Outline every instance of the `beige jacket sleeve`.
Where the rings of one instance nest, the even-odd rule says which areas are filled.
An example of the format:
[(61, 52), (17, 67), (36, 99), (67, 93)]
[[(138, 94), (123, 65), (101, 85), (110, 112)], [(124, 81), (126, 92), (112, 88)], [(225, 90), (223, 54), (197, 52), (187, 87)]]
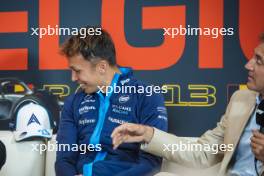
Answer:
[(154, 134), (152, 139), (150, 143), (141, 148), (145, 151), (164, 158), (170, 161), (178, 163), (185, 166), (201, 168), (205, 168), (213, 165), (221, 161), (224, 155), (223, 151), (215, 154), (211, 151), (206, 150), (192, 151), (188, 150), (180, 151), (171, 151), (167, 150), (168, 146), (176, 145), (185, 144), (204, 144), (212, 146), (218, 144), (224, 144), (224, 136), (227, 123), (227, 115), (231, 106), (232, 98), (226, 110), (226, 114), (222, 116), (221, 120), (213, 130), (209, 130), (202, 135), (196, 142), (192, 141), (188, 138), (177, 137), (177, 136), (167, 133), (157, 129), (154, 129)]

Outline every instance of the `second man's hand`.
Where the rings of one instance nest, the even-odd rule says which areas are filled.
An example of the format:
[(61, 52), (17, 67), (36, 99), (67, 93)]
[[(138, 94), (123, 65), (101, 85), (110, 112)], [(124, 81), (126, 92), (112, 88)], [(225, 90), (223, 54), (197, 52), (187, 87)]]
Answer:
[(250, 143), (252, 151), (256, 158), (257, 159), (262, 162), (264, 162), (264, 134), (261, 133), (257, 130), (253, 130), (253, 134), (251, 138), (251, 143)]
[(149, 143), (151, 140), (153, 136), (154, 130), (153, 128), (148, 126), (136, 124), (128, 123), (124, 123), (126, 124), (123, 124), (114, 129), (114, 130), (111, 135), (114, 149), (118, 148), (119, 145), (123, 143), (143, 142)]

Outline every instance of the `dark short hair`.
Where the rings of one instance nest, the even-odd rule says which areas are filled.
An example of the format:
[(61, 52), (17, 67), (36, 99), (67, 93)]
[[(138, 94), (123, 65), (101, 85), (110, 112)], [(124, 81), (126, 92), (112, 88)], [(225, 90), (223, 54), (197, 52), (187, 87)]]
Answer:
[[(61, 53), (67, 57), (72, 57), (81, 54), (84, 58), (85, 60), (90, 61), (105, 60), (110, 64), (108, 65), (115, 66), (116, 64), (116, 56), (115, 47), (111, 37), (106, 31), (98, 27), (93, 27), (87, 26), (89, 27), (85, 27), (86, 31), (85, 36), (80, 30), (85, 28), (81, 28), (78, 32), (78, 35), (74, 35), (72, 36), (63, 43), (61, 47)], [(96, 31), (92, 35), (87, 31)]]

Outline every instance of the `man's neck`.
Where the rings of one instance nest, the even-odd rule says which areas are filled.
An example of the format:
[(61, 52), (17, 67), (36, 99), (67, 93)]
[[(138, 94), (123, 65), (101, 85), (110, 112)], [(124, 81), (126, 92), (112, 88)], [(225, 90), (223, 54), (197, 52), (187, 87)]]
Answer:
[(106, 90), (106, 87), (110, 86), (114, 77), (114, 76), (116, 73), (121, 74), (121, 73), (120, 69), (116, 66), (114, 67), (110, 67), (110, 68), (107, 72), (106, 77), (104, 83), (104, 87), (103, 91), (105, 94)]
[(121, 74), (121, 72), (118, 67), (114, 66), (116, 67), (110, 67), (110, 68), (107, 74), (106, 75), (106, 86), (110, 86), (115, 74), (117, 74), (115, 73)]

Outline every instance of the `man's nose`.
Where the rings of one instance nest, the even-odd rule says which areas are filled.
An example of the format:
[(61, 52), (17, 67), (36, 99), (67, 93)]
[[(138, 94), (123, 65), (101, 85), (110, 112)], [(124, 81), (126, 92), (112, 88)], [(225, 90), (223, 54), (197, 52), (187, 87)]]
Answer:
[(255, 60), (253, 58), (251, 59), (246, 63), (245, 68), (248, 70), (252, 71), (254, 67)]

